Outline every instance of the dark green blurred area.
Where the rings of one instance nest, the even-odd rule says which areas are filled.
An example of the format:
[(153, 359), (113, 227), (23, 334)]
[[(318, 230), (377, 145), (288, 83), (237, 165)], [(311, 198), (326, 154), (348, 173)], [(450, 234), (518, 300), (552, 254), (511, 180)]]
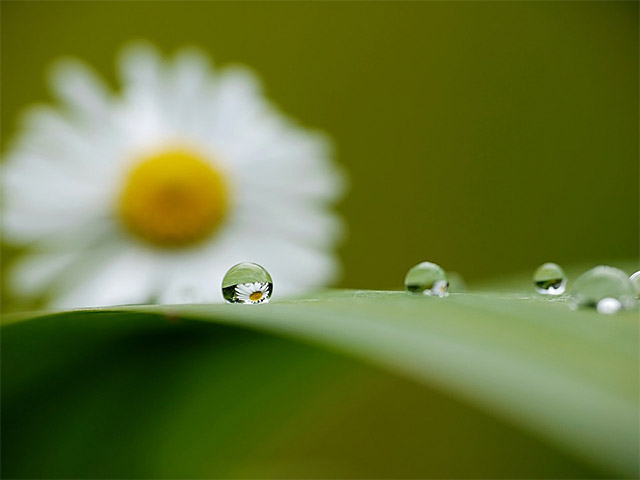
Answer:
[(85, 59), (115, 84), (114, 55), (125, 41), (148, 38), (167, 52), (191, 43), (208, 49), (219, 66), (239, 62), (253, 67), (264, 81), (267, 94), (287, 112), (307, 125), (327, 131), (336, 141), (339, 162), (349, 171), (352, 189), (340, 207), (351, 232), (341, 250), (344, 266), (343, 286), (382, 288), (399, 286), (408, 267), (427, 258), (472, 280), (532, 268), (547, 259), (562, 263), (638, 257), (639, 214), (638, 115), (638, 2), (2, 2), (2, 140), (13, 134), (20, 109), (32, 103), (50, 101), (44, 82), (48, 64), (64, 54)]
[[(483, 412), (427, 387), (332, 352), (302, 343), (238, 328), (141, 314), (71, 314), (34, 320), (3, 327), (2, 476), (8, 478), (600, 478), (608, 475)], [(26, 361), (36, 352), (40, 362)]]

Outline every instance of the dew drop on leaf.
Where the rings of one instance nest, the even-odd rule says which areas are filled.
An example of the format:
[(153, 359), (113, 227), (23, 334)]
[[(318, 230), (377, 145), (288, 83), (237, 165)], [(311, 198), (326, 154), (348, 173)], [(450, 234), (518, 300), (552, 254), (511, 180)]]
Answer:
[(614, 314), (618, 312), (618, 311), (622, 309), (622, 305), (619, 300), (614, 298), (607, 297), (600, 300), (597, 304), (596, 309), (598, 313), (605, 314)]
[(625, 272), (616, 268), (608, 266), (597, 266), (581, 275), (574, 283), (571, 290), (571, 296), (576, 307), (588, 307), (595, 308), (602, 313), (615, 313), (615, 302), (620, 304), (620, 309), (624, 309), (633, 307), (635, 303), (636, 291), (631, 281)]
[(560, 295), (564, 293), (567, 280), (564, 270), (557, 264), (549, 262), (550, 263), (545, 263), (536, 269), (533, 276), (534, 285), (537, 292), (544, 295)]
[(405, 288), (408, 292), (428, 295), (433, 296), (443, 297), (448, 295), (449, 280), (446, 273), (439, 265), (429, 262), (422, 262), (409, 270), (404, 280)]
[(223, 279), (222, 284), (222, 292), (226, 303), (254, 304), (267, 303), (272, 295), (273, 289), (273, 283), (270, 275), (265, 268), (255, 263), (245, 262), (234, 265), (228, 270)]

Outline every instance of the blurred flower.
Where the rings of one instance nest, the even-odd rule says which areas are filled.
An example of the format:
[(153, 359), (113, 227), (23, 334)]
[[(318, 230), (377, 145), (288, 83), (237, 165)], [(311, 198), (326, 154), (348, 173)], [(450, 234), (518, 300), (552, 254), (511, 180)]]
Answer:
[(324, 285), (335, 276), (338, 261), (332, 251), (340, 231), (340, 222), (328, 208), (341, 190), (341, 176), (330, 160), (329, 142), (318, 134), (305, 131), (280, 114), (262, 95), (253, 73), (236, 67), (215, 73), (202, 51), (181, 50), (172, 61), (164, 60), (154, 48), (144, 43), (126, 48), (118, 63), (123, 86), (121, 95), (113, 95), (86, 65), (70, 60), (58, 64), (52, 76), (52, 87), (63, 108), (37, 107), (26, 114), (23, 129), (6, 160), (2, 182), (4, 194), (3, 233), (6, 241), (31, 247), (12, 272), (11, 283), (17, 293), (30, 296), (47, 292), (54, 307), (73, 307), (145, 302), (177, 303), (189, 300), (221, 300), (220, 282), (229, 265), (250, 260), (265, 266), (272, 273), (277, 293), (289, 294)]

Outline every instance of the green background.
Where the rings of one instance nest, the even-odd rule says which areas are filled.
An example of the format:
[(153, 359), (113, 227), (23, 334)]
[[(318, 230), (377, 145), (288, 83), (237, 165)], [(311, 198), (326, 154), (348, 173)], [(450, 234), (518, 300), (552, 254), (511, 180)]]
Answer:
[[(408, 267), (427, 259), (501, 291), (528, 284), (529, 273), (544, 260), (586, 266), (612, 259), (631, 259), (637, 269), (639, 227), (638, 2), (30, 2), (2, 1), (2, 151), (17, 128), (20, 111), (32, 103), (51, 101), (45, 82), (48, 66), (60, 56), (73, 55), (88, 61), (117, 88), (113, 57), (127, 41), (147, 38), (167, 53), (189, 44), (207, 49), (218, 65), (245, 64), (258, 71), (269, 97), (305, 125), (326, 131), (336, 142), (338, 162), (348, 171), (351, 188), (339, 207), (350, 232), (340, 251), (345, 271), (340, 285), (363, 288), (399, 288)], [(79, 313), (2, 327), (3, 477), (54, 478), (314, 477), (393, 478), (403, 477), (570, 478), (612, 477), (612, 473), (515, 425), (481, 405), (389, 368), (383, 370), (345, 350), (253, 329), (241, 324), (211, 325), (167, 315)], [(591, 375), (613, 383), (632, 376), (625, 362), (610, 375), (606, 367), (616, 359), (603, 349), (594, 357), (580, 334), (623, 349), (611, 339), (610, 322), (621, 319), (563, 310), (558, 319), (547, 312), (564, 306), (551, 303), (534, 311), (487, 300), (487, 308), (455, 307), (453, 294), (447, 303), (425, 304), (428, 314), (409, 319), (428, 333), (413, 337), (426, 342), (438, 322), (483, 344), (506, 343), (514, 360), (525, 361), (521, 349), (540, 353), (542, 367), (572, 372), (577, 363)], [(620, 337), (637, 346), (634, 311), (626, 315)], [(389, 314), (390, 331), (407, 323), (407, 307)], [(342, 320), (329, 301), (318, 328), (333, 318)], [(256, 309), (256, 323), (279, 302)], [(546, 352), (566, 353), (555, 365)], [(293, 324), (308, 325), (302, 314), (290, 318)], [(367, 317), (354, 303), (354, 318)], [(541, 323), (559, 331), (537, 330)]]
[(84, 58), (116, 86), (114, 55), (125, 42), (140, 38), (151, 40), (168, 53), (186, 44), (207, 48), (218, 65), (241, 63), (254, 68), (263, 79), (268, 96), (305, 125), (327, 131), (335, 140), (339, 161), (349, 173), (351, 188), (339, 208), (350, 229), (341, 251), (344, 270), (341, 286), (388, 289), (399, 286), (408, 267), (423, 260), (431, 260), (472, 280), (533, 268), (544, 261), (597, 263), (613, 258), (638, 258), (638, 144), (638, 2), (20, 2), (2, 2), (2, 139), (16, 130), (20, 110), (32, 103), (50, 100), (44, 81), (49, 64), (64, 54)]

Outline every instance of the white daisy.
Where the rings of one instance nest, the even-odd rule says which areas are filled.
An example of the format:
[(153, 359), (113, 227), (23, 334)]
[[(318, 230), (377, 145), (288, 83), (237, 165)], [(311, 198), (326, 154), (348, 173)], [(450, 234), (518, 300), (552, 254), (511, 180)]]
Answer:
[(253, 283), (248, 283), (240, 284), (235, 287), (235, 293), (238, 300), (242, 303), (251, 304), (264, 303), (268, 302), (270, 295), (270, 287), (268, 283), (255, 282)]
[(34, 296), (46, 292), (55, 307), (93, 306), (154, 301), (171, 303), (220, 300), (219, 282), (230, 265), (250, 259), (265, 266), (273, 274), (279, 293), (289, 294), (324, 285), (335, 277), (338, 262), (333, 252), (341, 224), (329, 208), (341, 190), (342, 176), (331, 160), (327, 139), (302, 129), (278, 112), (262, 95), (254, 74), (242, 68), (214, 71), (203, 53), (194, 49), (180, 51), (172, 60), (164, 60), (153, 47), (141, 43), (127, 48), (118, 61), (123, 91), (113, 95), (89, 68), (76, 60), (59, 64), (52, 75), (52, 88), (62, 108), (36, 107), (25, 116), (22, 130), (7, 156), (2, 179), (4, 196), (3, 231), (5, 242), (30, 246), (29, 254), (16, 264), (10, 282), (17, 293)]

